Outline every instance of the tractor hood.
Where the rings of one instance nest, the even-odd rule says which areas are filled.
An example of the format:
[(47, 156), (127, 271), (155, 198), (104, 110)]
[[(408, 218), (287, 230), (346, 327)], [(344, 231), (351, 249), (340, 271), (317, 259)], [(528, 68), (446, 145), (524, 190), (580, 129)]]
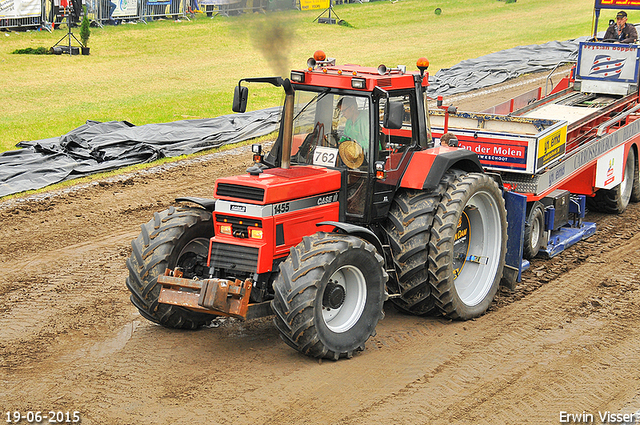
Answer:
[(248, 174), (217, 179), (215, 186), (215, 197), (219, 199), (263, 205), (278, 203), (308, 197), (325, 193), (338, 191), (341, 186), (341, 171), (315, 166), (293, 166), (287, 169), (280, 168), (266, 169), (257, 175)]

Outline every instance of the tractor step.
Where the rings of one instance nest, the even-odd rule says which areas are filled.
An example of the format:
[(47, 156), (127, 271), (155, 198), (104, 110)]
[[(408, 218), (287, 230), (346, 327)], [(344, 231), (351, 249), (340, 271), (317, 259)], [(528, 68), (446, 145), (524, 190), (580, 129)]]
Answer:
[(167, 269), (164, 275), (157, 278), (162, 287), (158, 302), (162, 303), (180, 306), (196, 311), (245, 319), (247, 314), (252, 283), (249, 278), (243, 282), (238, 279), (234, 281), (225, 279), (211, 279), (199, 280), (183, 278), (181, 271)]

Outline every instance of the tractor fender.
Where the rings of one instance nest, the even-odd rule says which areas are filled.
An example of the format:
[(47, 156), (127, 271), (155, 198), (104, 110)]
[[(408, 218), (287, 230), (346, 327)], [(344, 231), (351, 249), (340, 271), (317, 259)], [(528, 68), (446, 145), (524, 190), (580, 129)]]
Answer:
[(321, 226), (326, 225), (333, 226), (338, 229), (347, 234), (355, 236), (365, 240), (375, 246), (381, 256), (385, 258), (382, 244), (377, 235), (370, 230), (364, 227), (352, 224), (341, 222), (329, 221), (325, 221), (316, 224), (316, 226)]
[(476, 153), (462, 148), (437, 147), (422, 151), (418, 151), (414, 153), (400, 183), (400, 187), (404, 188), (431, 191), (435, 190), (438, 186), (444, 175), (448, 170), (454, 168), (468, 172), (484, 172)]
[(212, 199), (197, 197), (180, 197), (175, 199), (176, 202), (190, 202), (198, 205), (210, 212), (212, 212), (215, 210), (215, 206), (216, 200)]

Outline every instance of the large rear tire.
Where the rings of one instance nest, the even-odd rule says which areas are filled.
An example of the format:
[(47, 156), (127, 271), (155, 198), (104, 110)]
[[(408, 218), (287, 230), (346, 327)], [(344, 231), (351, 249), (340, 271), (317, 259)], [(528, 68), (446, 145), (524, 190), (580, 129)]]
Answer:
[(427, 267), (428, 259), (428, 246), (431, 235), (430, 229), (432, 225), (435, 212), (439, 203), (447, 181), (453, 179), (453, 174), (447, 172), (438, 190), (430, 193), (418, 190), (404, 190), (398, 193), (393, 201), (385, 228), (393, 255), (398, 277), (398, 281), (391, 279), (388, 284), (389, 289), (392, 294), (400, 294), (400, 297), (392, 297), (391, 301), (402, 312), (418, 315), (426, 315), (435, 309), (435, 301), (431, 294), (431, 289)]
[(351, 358), (355, 352), (364, 350), (365, 343), (375, 332), (376, 325), (383, 316), (383, 305), (385, 298), (385, 284), (388, 277), (384, 269), (384, 261), (371, 244), (359, 238), (342, 234), (321, 232), (304, 238), (299, 245), (291, 249), (290, 255), (280, 266), (280, 272), (273, 284), (275, 296), (271, 306), (275, 314), (274, 323), (286, 343), (302, 353), (311, 357), (337, 360), (342, 357)]
[(488, 175), (477, 173), (461, 174), (449, 185), (435, 214), (429, 246), (429, 270), (432, 293), (441, 312), (450, 318), (467, 320), (482, 315), (490, 305), (498, 289), (505, 261), (507, 234), (506, 210), (501, 191), (493, 179)]
[(207, 270), (203, 267), (208, 254), (209, 240), (213, 235), (213, 225), (211, 213), (201, 208), (171, 207), (167, 210), (154, 214), (154, 219), (141, 226), (142, 232), (132, 243), (132, 254), (127, 261), (129, 272), (126, 284), (131, 293), (131, 301), (139, 310), (142, 316), (149, 320), (169, 328), (195, 329), (212, 321), (213, 315), (199, 313), (177, 306), (158, 303), (161, 286), (157, 282), (157, 278), (164, 273), (167, 268), (181, 267), (186, 278), (205, 277)]
[(637, 192), (637, 184), (638, 173), (636, 163), (636, 155), (632, 146), (628, 153), (624, 172), (623, 181), (618, 185), (611, 189), (599, 189), (592, 198), (587, 197), (587, 205), (591, 210), (614, 214), (620, 214), (624, 212), (632, 197), (632, 193)]

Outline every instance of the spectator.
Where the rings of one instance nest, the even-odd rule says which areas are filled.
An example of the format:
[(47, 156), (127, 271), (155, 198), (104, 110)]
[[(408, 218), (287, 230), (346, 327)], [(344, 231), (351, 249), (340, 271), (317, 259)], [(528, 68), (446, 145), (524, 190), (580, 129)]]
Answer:
[(621, 43), (634, 43), (637, 41), (638, 37), (637, 31), (634, 25), (627, 25), (627, 12), (621, 11), (616, 14), (616, 24), (609, 27), (606, 32), (603, 40), (609, 41), (613, 41)]
[(456, 147), (458, 147), (458, 140), (456, 136), (453, 133), (447, 132), (440, 139), (441, 146)]

